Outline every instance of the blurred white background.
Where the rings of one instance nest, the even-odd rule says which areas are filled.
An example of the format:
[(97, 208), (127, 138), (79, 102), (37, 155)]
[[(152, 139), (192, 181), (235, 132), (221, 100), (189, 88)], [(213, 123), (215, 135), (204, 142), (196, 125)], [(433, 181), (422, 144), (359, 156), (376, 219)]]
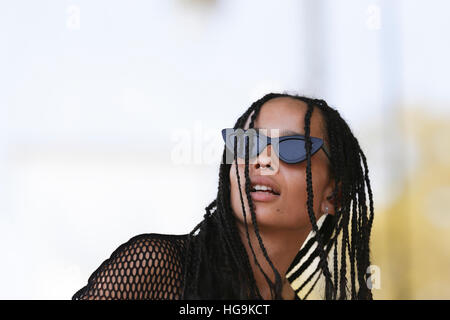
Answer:
[[(448, 121), (450, 96), (448, 84), (450, 47), (448, 38), (450, 2), (443, 0), (303, 0), (262, 1), (212, 0), (123, 1), (100, 0), (32, 1), (17, 0), (0, 2), (0, 248), (2, 255), (0, 267), (0, 299), (68, 299), (87, 282), (88, 277), (120, 244), (140, 233), (187, 234), (202, 218), (205, 208), (216, 196), (222, 143), (219, 130), (231, 126), (252, 102), (266, 93), (286, 91), (323, 99), (338, 110), (351, 126), (368, 158), (376, 208), (381, 216), (405, 190), (404, 180), (422, 163), (415, 137), (405, 137), (410, 110), (437, 120)], [(378, 297), (397, 298), (418, 298), (411, 286), (405, 291), (394, 288)], [(173, 152), (185, 141), (191, 154), (182, 164), (174, 162)], [(450, 195), (450, 175), (443, 175), (438, 198), (440, 202)], [(430, 216), (436, 225), (450, 224), (448, 211)], [(425, 297), (450, 295), (447, 289), (433, 289)], [(437, 149), (448, 148), (448, 141), (436, 143)], [(448, 161), (448, 151), (439, 158)]]

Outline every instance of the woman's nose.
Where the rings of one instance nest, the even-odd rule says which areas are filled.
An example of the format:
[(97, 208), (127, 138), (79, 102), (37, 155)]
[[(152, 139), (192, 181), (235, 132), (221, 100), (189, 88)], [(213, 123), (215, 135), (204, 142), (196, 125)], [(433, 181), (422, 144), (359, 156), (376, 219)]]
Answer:
[(279, 165), (278, 167), (279, 162), (278, 159), (272, 149), (272, 145), (268, 145), (257, 157), (257, 158), (254, 164), (254, 168), (257, 169), (261, 169), (261, 173), (259, 174), (264, 175), (275, 174), (278, 170)]

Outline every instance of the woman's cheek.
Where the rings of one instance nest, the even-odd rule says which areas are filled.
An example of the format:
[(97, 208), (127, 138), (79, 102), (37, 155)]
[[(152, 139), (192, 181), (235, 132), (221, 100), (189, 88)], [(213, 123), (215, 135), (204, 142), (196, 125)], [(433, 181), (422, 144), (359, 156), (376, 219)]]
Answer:
[[(242, 206), (242, 204), (240, 198), (240, 192), (239, 192), (235, 169), (236, 171), (236, 168), (234, 164), (233, 164), (230, 169), (230, 201), (233, 211), (238, 218), (243, 219)], [(243, 194), (244, 202), (246, 206), (246, 210), (248, 210), (248, 205), (246, 200), (245, 191), (246, 190), (243, 190)], [(239, 177), (241, 181), (241, 184), (244, 184), (245, 178), (244, 176), (243, 178), (241, 172), (239, 172)]]
[(290, 172), (286, 172), (286, 176), (290, 179), (286, 179), (284, 183), (285, 187), (285, 192), (282, 199), (282, 205), (286, 213), (297, 221), (303, 221), (306, 216), (308, 216), (307, 209), (307, 193), (305, 179), (304, 175), (300, 174), (298, 169)]

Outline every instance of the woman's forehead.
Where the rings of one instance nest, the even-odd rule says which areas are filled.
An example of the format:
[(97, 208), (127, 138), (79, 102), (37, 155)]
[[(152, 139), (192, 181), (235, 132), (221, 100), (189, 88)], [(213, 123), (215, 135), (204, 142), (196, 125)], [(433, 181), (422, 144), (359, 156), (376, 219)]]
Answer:
[[(254, 127), (257, 128), (267, 129), (267, 133), (271, 136), (271, 129), (279, 129), (279, 136), (282, 136), (298, 134), (304, 135), (304, 120), (307, 109), (307, 105), (305, 102), (295, 99), (283, 97), (281, 98), (275, 98), (270, 100), (263, 105), (254, 123)], [(310, 135), (316, 137), (323, 138), (323, 120), (319, 109), (314, 108), (310, 122)], [(244, 128), (248, 129), (253, 111), (248, 118)], [(276, 136), (278, 131), (272, 130), (273, 134)]]

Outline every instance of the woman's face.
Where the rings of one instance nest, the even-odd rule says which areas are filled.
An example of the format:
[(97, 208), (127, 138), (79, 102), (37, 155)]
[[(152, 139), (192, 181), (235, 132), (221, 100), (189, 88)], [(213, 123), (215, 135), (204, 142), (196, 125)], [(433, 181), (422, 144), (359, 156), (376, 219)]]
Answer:
[[(277, 186), (280, 194), (269, 201), (253, 200), (258, 226), (262, 232), (279, 229), (297, 229), (312, 228), (308, 214), (307, 205), (306, 160), (296, 164), (288, 164), (278, 159), (270, 144), (262, 151), (258, 157), (249, 162), (249, 174), (250, 180), (257, 176), (268, 178)], [(304, 135), (304, 119), (307, 108), (306, 103), (292, 98), (284, 97), (278, 97), (270, 100), (263, 105), (254, 123), (254, 128), (260, 128), (267, 129), (267, 135), (273, 137), (290, 135), (282, 132), (289, 131)], [(321, 149), (311, 156), (311, 166), (313, 193), (313, 208), (317, 220), (325, 211), (325, 207), (328, 206), (328, 212), (333, 215), (334, 209), (333, 204), (327, 200), (334, 188), (334, 181), (330, 179), (329, 162), (325, 152)], [(231, 198), (231, 205), (238, 222), (244, 224), (243, 214), (236, 174), (236, 163), (234, 162), (230, 168)], [(310, 129), (310, 136), (324, 139), (323, 120), (319, 109), (315, 108), (311, 116)], [(238, 167), (242, 193), (247, 217), (247, 223), (251, 224), (251, 216), (245, 192), (245, 165), (244, 160), (238, 158)], [(244, 128), (248, 130), (250, 116)], [(279, 129), (279, 135), (274, 132), (269, 129)]]

